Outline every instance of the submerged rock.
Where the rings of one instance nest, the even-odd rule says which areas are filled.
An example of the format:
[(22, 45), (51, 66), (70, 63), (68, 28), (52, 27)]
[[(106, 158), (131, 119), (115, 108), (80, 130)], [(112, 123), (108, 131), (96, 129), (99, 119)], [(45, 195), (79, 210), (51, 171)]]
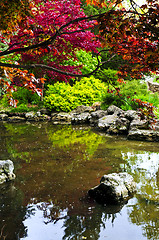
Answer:
[(101, 178), (100, 183), (99, 185), (89, 190), (88, 193), (90, 196), (90, 197), (94, 198), (97, 202), (105, 204), (120, 204), (123, 202), (128, 200), (133, 194), (136, 190), (136, 184), (134, 181), (132, 176), (127, 173), (113, 173), (111, 174), (105, 175)]
[(13, 173), (14, 167), (13, 162), (10, 160), (0, 160), (0, 184), (1, 184), (8, 181), (15, 179), (15, 174)]

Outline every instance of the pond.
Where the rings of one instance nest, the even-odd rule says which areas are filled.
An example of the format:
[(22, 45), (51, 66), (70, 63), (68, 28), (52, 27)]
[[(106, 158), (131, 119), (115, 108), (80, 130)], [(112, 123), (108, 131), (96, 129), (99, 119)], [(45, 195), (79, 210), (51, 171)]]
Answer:
[[(10, 159), (14, 162), (16, 178), (13, 182), (0, 185), (0, 239), (13, 240), (21, 239), (28, 240), (110, 240), (155, 240), (159, 239), (159, 143), (144, 142), (138, 141), (128, 141), (125, 137), (113, 136), (108, 136), (103, 133), (97, 132), (89, 127), (85, 126), (53, 125), (49, 123), (0, 123), (0, 159)], [(134, 178), (137, 183), (137, 192), (133, 198), (129, 200), (127, 204), (120, 206), (106, 206), (100, 205), (87, 197), (87, 191), (92, 187), (98, 185), (101, 177), (105, 174), (125, 171), (130, 173)]]

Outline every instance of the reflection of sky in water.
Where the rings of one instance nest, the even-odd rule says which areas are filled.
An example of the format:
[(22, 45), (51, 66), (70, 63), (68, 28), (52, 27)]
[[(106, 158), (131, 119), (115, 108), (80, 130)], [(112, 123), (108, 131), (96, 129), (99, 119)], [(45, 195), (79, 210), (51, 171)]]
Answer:
[[(129, 152), (127, 153), (122, 153), (122, 155), (124, 158), (126, 157), (128, 161), (131, 166), (131, 170), (134, 171), (136, 168), (145, 170), (149, 172), (151, 174), (153, 174), (157, 172), (159, 167), (159, 153), (151, 153), (145, 152), (137, 154), (136, 154)], [(135, 165), (134, 162), (132, 160), (135, 156)]]
[[(116, 216), (114, 220), (112, 215), (106, 217), (104, 211), (102, 215), (102, 220), (103, 224), (101, 224), (100, 231), (98, 238), (94, 238), (90, 232), (89, 238), (85, 236), (85, 234), (81, 235), (78, 239), (83, 240), (81, 239), (94, 240), (102, 240), (106, 239), (113, 240), (117, 239), (118, 240), (146, 240), (147, 238), (142, 235), (142, 226), (137, 226), (136, 224), (132, 224), (129, 219), (127, 212), (127, 209), (131, 210), (132, 205), (136, 204), (135, 198), (128, 201), (128, 205), (124, 206), (120, 212), (115, 214)], [(76, 237), (64, 238), (63, 237), (65, 234), (65, 226), (64, 228), (65, 219), (61, 218), (67, 215), (67, 211), (65, 210), (60, 214), (61, 219), (55, 223), (51, 222), (47, 224), (45, 224), (43, 213), (43, 211), (38, 208), (38, 204), (33, 204), (28, 206), (33, 209), (34, 214), (23, 222), (26, 227), (27, 225), (27, 237), (20, 239), (29, 240), (49, 240), (76, 239)]]
[(138, 226), (135, 224), (131, 223), (131, 221), (130, 221), (127, 213), (127, 209), (129, 209), (130, 212), (131, 210), (131, 206), (134, 205), (135, 205), (136, 200), (135, 198), (129, 200), (128, 205), (124, 206), (124, 207), (121, 212), (117, 214), (117, 218), (114, 221), (114, 225), (111, 221), (111, 219), (110, 218), (108, 222), (106, 222), (106, 226), (103, 230), (101, 226), (101, 231), (99, 240), (141, 240), (146, 240), (147, 238), (142, 235), (142, 226)]
[[(122, 157), (128, 162), (129, 167), (128, 167), (130, 172), (132, 173), (137, 184), (138, 192), (140, 188), (140, 193), (142, 192), (145, 194), (149, 194), (149, 195), (153, 194), (157, 194), (159, 193), (158, 188), (156, 182), (156, 175), (158, 171), (159, 165), (159, 153), (143, 152), (137, 153), (129, 152), (127, 153), (122, 153)], [(151, 189), (150, 187), (151, 185)]]
[[(63, 224), (63, 220), (61, 221), (57, 221), (55, 225), (53, 222), (52, 222), (48, 224), (45, 223), (44, 214), (43, 210), (40, 210), (39, 207), (42, 203), (37, 203), (39, 204), (32, 204), (27, 207), (33, 209), (34, 214), (32, 215), (23, 222), (26, 227), (27, 225), (27, 237), (20, 239), (31, 240), (62, 240), (62, 238), (64, 234), (64, 229), (62, 228)], [(61, 217), (62, 217), (67, 214), (66, 211), (61, 212)], [(50, 206), (51, 208), (51, 205)]]

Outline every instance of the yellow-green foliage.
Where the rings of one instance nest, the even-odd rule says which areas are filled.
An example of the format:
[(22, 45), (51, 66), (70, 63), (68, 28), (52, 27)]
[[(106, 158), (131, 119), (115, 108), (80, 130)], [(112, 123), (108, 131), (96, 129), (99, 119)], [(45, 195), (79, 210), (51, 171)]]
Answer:
[(48, 85), (48, 90), (46, 91), (46, 95), (44, 99), (44, 103), (47, 108), (52, 111), (63, 111), (68, 112), (76, 108), (77, 106), (82, 105), (89, 106), (93, 104), (95, 102), (100, 101), (102, 95), (107, 88), (104, 82), (103, 84), (99, 79), (95, 79), (92, 75), (90, 78), (86, 78), (86, 77), (77, 82), (72, 86), (66, 83), (62, 82), (62, 83), (58, 82), (53, 85)]

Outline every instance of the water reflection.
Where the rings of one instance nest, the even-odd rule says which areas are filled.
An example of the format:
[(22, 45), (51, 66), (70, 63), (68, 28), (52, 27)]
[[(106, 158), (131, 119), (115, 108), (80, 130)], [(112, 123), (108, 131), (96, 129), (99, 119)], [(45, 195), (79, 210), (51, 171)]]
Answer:
[[(91, 239), (95, 240), (112, 239), (124, 240), (145, 239), (157, 240), (159, 236), (158, 229), (159, 220), (158, 213), (158, 190), (159, 162), (158, 143), (148, 143), (128, 141), (124, 138), (106, 136), (103, 134), (98, 134), (88, 127), (56, 126), (49, 124), (40, 124), (0, 124), (0, 139), (1, 143), (0, 154), (2, 159), (13, 159), (15, 166), (15, 171), (17, 178), (13, 183), (1, 186), (0, 207), (0, 229), (3, 229), (3, 235), (7, 235), (7, 240), (25, 239), (34, 240), (55, 239), (60, 240)], [(114, 172), (121, 172), (126, 171), (133, 175), (138, 185), (138, 191), (136, 197), (130, 200), (127, 205), (114, 207), (106, 206), (101, 206), (86, 197), (88, 189), (98, 184), (102, 175)]]
[(135, 180), (138, 184), (137, 185), (138, 188), (136, 197), (138, 200), (137, 204), (133, 206), (131, 210), (127, 211), (132, 222), (138, 225), (142, 225), (143, 233), (148, 239), (159, 239), (159, 187), (158, 183), (159, 163), (159, 153), (153, 153), (147, 152), (143, 152), (133, 153), (134, 152), (123, 153), (123, 157), (127, 160), (129, 166), (129, 170), (133, 175)]

